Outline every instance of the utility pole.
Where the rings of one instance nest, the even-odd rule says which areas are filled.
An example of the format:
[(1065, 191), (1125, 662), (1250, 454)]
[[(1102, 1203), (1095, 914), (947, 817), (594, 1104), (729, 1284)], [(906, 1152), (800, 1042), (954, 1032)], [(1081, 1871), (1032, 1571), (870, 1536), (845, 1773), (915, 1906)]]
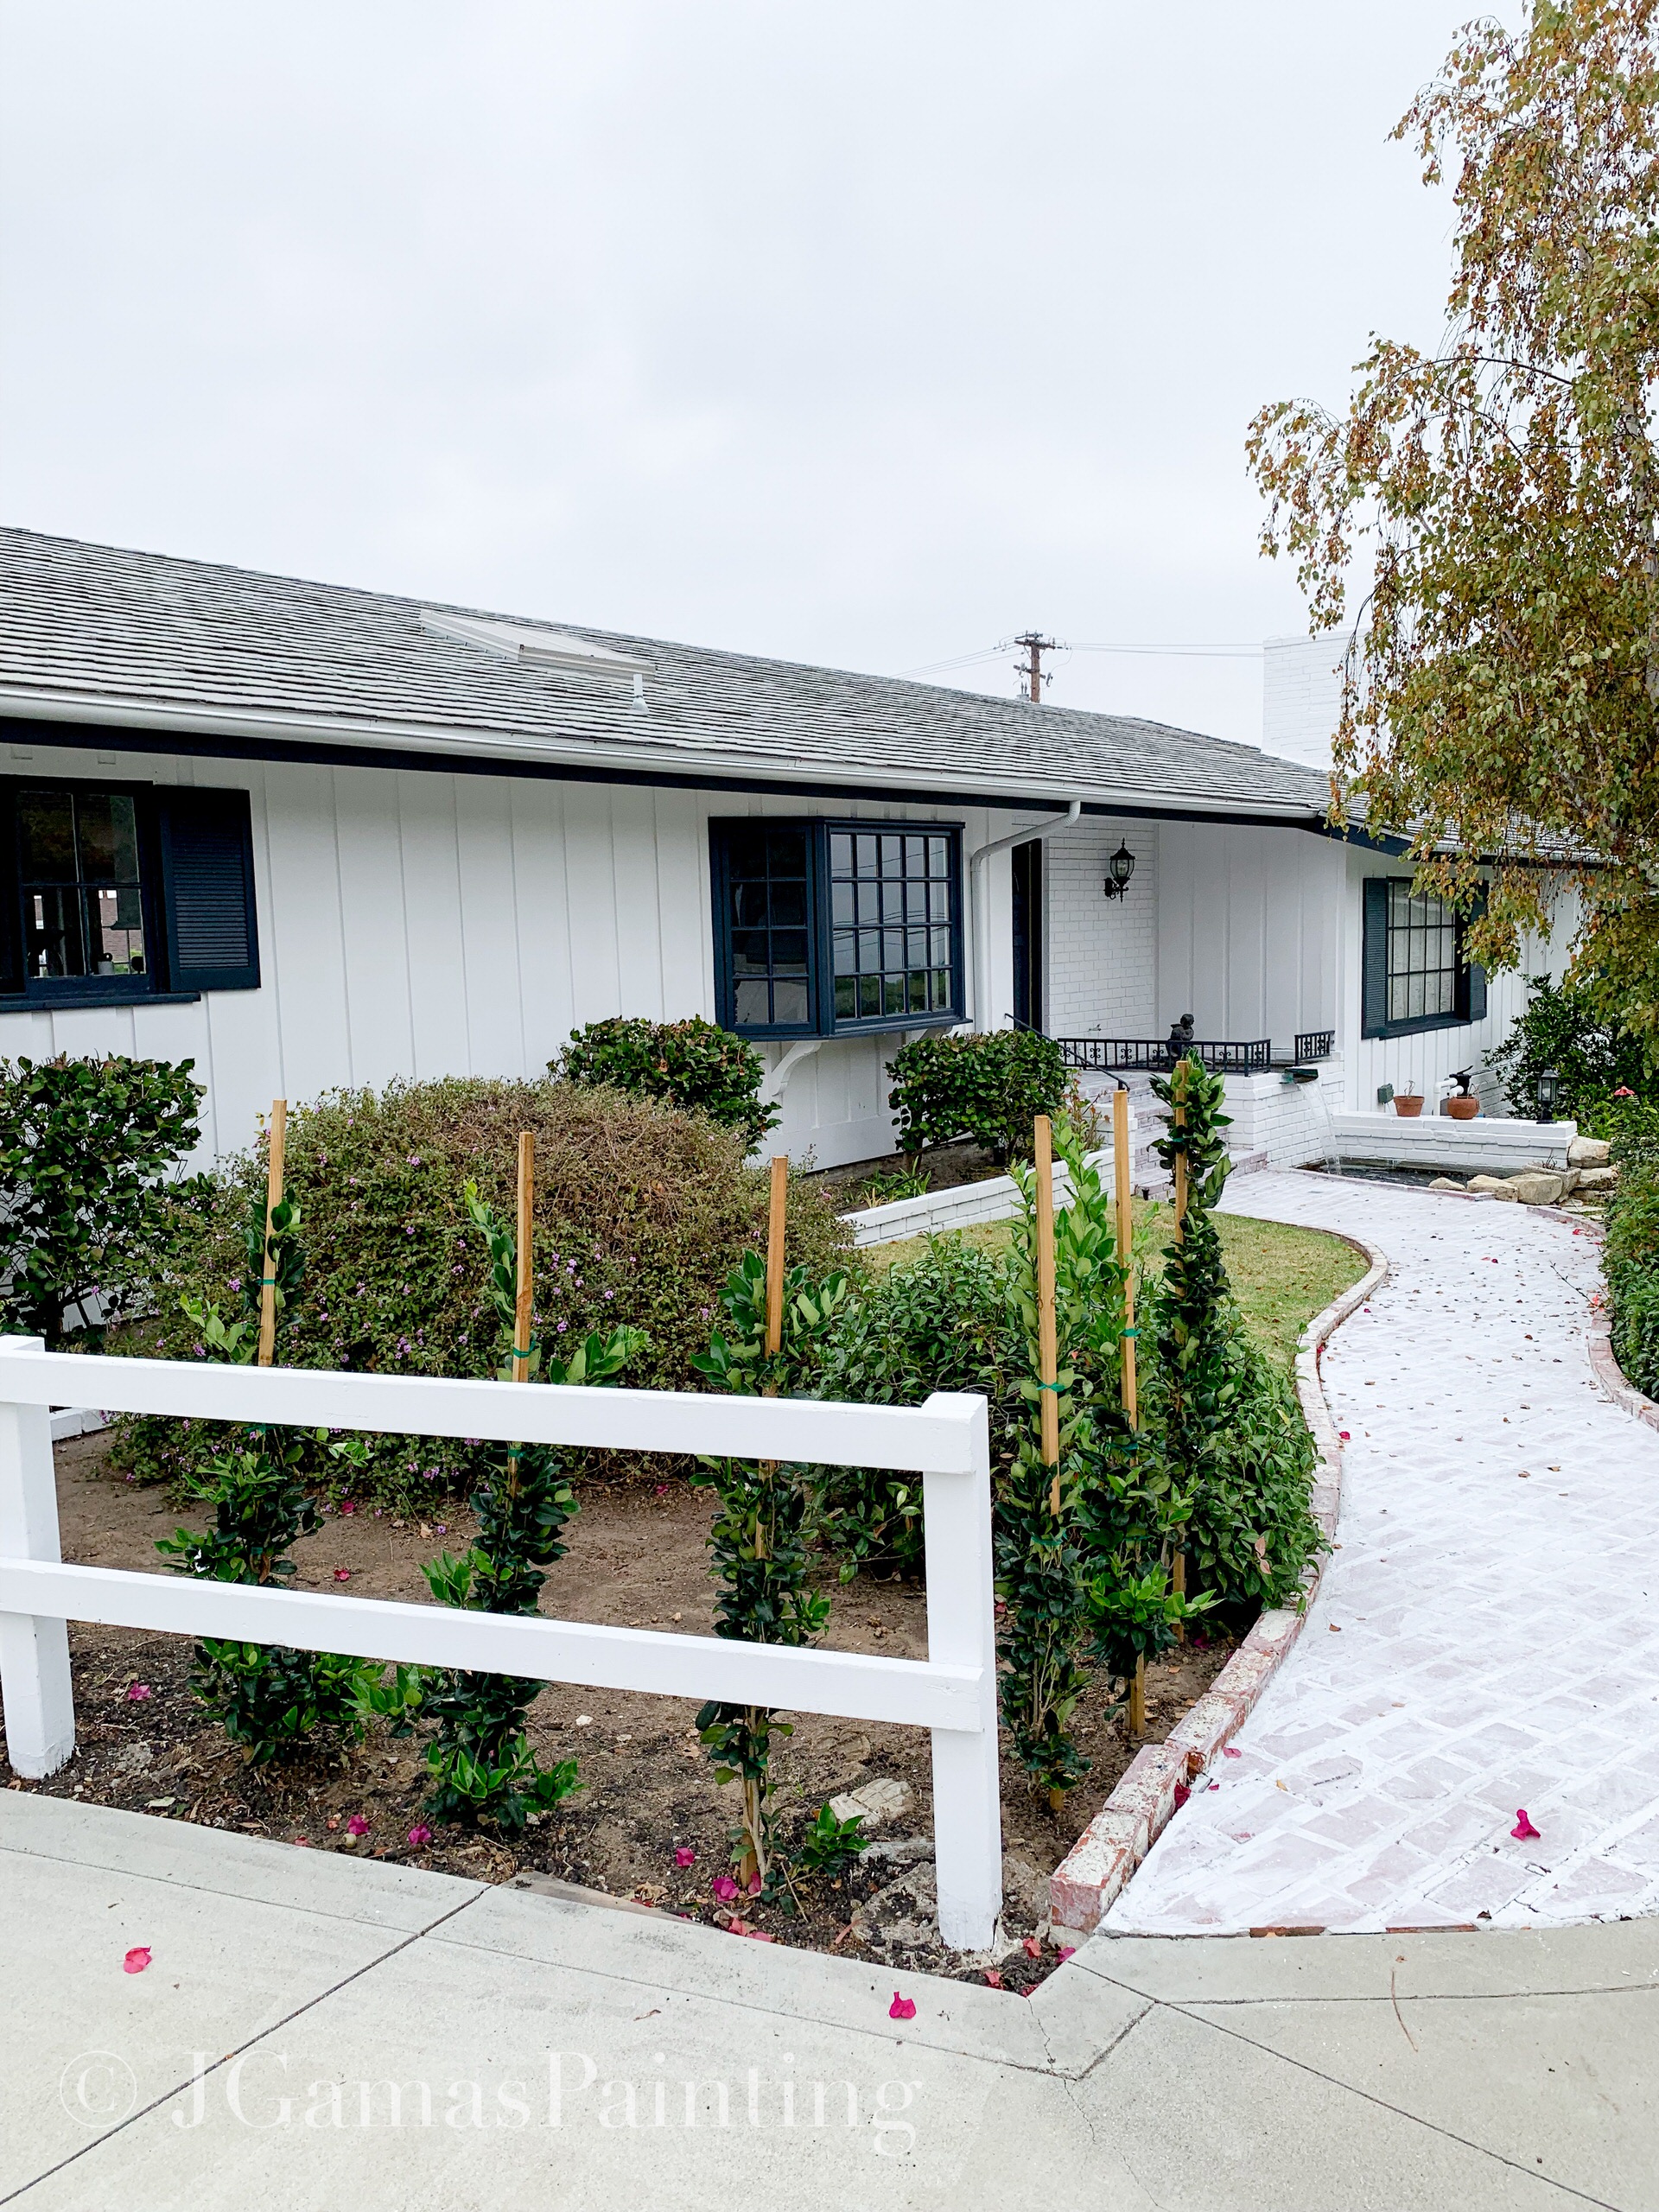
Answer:
[(1027, 650), (1027, 658), (1024, 663), (1014, 663), (1015, 671), (1026, 679), (1029, 702), (1040, 704), (1042, 685), (1048, 678), (1042, 668), (1041, 657), (1044, 652), (1058, 649), (1058, 641), (1043, 636), (1035, 630), (1018, 635), (1013, 642)]

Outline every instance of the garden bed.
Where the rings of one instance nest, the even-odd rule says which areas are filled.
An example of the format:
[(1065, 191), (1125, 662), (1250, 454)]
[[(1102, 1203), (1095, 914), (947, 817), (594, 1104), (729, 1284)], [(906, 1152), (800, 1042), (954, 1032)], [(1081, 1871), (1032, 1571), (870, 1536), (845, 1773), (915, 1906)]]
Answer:
[[(912, 1798), (903, 1814), (869, 1830), (875, 1848), (842, 1883), (811, 1878), (780, 1905), (721, 1902), (711, 1885), (729, 1870), (730, 1792), (717, 1790), (708, 1754), (696, 1738), (696, 1702), (550, 1686), (532, 1709), (531, 1742), (550, 1758), (578, 1757), (587, 1788), (517, 1840), (448, 1826), (413, 1847), (427, 1786), (421, 1738), (375, 1734), (340, 1752), (310, 1751), (280, 1769), (253, 1769), (197, 1711), (187, 1684), (191, 1648), (185, 1638), (72, 1624), (80, 1750), (48, 1781), (13, 1786), (323, 1849), (356, 1852), (489, 1881), (547, 1876), (717, 1925), (741, 1921), (773, 1940), (916, 1969), (983, 1974), (940, 1947), (931, 1923), (931, 1806), (926, 1732), (802, 1714), (776, 1758), (784, 1834), (831, 1796), (883, 1777), (907, 1784)], [(545, 1609), (606, 1624), (711, 1632), (713, 1590), (704, 1548), (709, 1501), (682, 1481), (583, 1484), (569, 1555), (550, 1576)], [(1047, 1879), (1128, 1764), (1135, 1749), (1098, 1683), (1086, 1696), (1074, 1728), (1092, 1769), (1057, 1818), (1004, 1760), (1005, 1929), (1012, 1948), (996, 1967), (1008, 1987), (1026, 1987), (1052, 1970), (1058, 1954), (1039, 1939), (1047, 1919)], [(421, 1561), (467, 1542), (472, 1526), (465, 1508), (449, 1507), (442, 1522), (401, 1523), (387, 1511), (330, 1515), (324, 1531), (299, 1548), (298, 1587), (334, 1590), (344, 1568), (353, 1595), (423, 1601)], [(83, 1563), (140, 1570), (159, 1567), (154, 1546), (179, 1520), (161, 1494), (111, 1477), (102, 1439), (86, 1436), (57, 1448), (64, 1556)], [(835, 1589), (828, 1646), (925, 1656), (925, 1596), (915, 1586), (863, 1577)], [(1159, 1740), (1210, 1686), (1231, 1647), (1210, 1637), (1154, 1669), (1148, 1686), (1148, 1740)]]
[(1008, 1172), (989, 1149), (966, 1140), (929, 1148), (912, 1163), (899, 1152), (815, 1173), (801, 1179), (821, 1187), (832, 1208), (840, 1214), (906, 1197), (931, 1195), (999, 1178)]

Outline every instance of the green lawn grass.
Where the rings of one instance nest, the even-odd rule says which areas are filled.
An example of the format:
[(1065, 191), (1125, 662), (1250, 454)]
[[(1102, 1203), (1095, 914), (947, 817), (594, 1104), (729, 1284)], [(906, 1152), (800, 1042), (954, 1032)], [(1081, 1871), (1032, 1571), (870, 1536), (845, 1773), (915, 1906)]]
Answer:
[[(1326, 1233), (1220, 1213), (1215, 1217), (1236, 1298), (1253, 1337), (1275, 1357), (1287, 1362), (1306, 1323), (1365, 1273), (1369, 1262), (1352, 1246)], [(925, 1240), (918, 1236), (868, 1249), (860, 1256), (877, 1273), (918, 1255)], [(977, 1224), (952, 1233), (983, 1250), (1001, 1251), (1009, 1240), (1011, 1222)], [(1166, 1244), (1171, 1221), (1167, 1205), (1136, 1205), (1137, 1232)]]

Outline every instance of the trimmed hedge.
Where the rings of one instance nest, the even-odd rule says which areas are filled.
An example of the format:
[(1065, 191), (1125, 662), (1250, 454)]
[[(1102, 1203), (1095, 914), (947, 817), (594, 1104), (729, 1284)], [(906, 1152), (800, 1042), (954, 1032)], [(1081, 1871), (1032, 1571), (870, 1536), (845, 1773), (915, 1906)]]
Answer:
[[(491, 1376), (498, 1363), (497, 1319), (487, 1294), (489, 1255), (468, 1215), (463, 1188), (469, 1179), (503, 1219), (513, 1211), (517, 1135), (528, 1128), (537, 1138), (536, 1298), (549, 1349), (626, 1320), (648, 1332), (627, 1379), (639, 1388), (698, 1388), (690, 1356), (705, 1351), (719, 1289), (741, 1256), (765, 1240), (766, 1175), (745, 1165), (745, 1137), (653, 1101), (574, 1084), (460, 1079), (337, 1093), (289, 1110), (285, 1189), (299, 1203), (307, 1255), (308, 1295), (286, 1332), (284, 1360), (295, 1365), (430, 1375)], [(223, 1302), (244, 1274), (243, 1217), (265, 1173), (262, 1150), (234, 1160), (196, 1204), (178, 1209), (160, 1294), (161, 1320), (144, 1332), (143, 1346), (165, 1357), (203, 1357), (196, 1332), (180, 1309), (181, 1294)], [(485, 1452), (453, 1440), (377, 1439), (371, 1452), (367, 1491), (392, 1500), (470, 1485), (486, 1472)], [(200, 1455), (190, 1424), (135, 1416), (118, 1424), (117, 1463), (140, 1479), (175, 1478)], [(799, 1180), (790, 1192), (790, 1258), (826, 1271), (849, 1240), (816, 1185)]]
[(1620, 1173), (1607, 1209), (1607, 1233), (1603, 1261), (1614, 1356), (1626, 1377), (1649, 1398), (1659, 1399), (1659, 1109), (1626, 1102), (1618, 1117), (1611, 1154)]
[(898, 1116), (899, 1148), (908, 1155), (967, 1135), (992, 1150), (1000, 1161), (1030, 1155), (1033, 1122), (1038, 1115), (1058, 1116), (1062, 1109), (1068, 1080), (1058, 1042), (1036, 1032), (1008, 1030), (975, 1035), (929, 1035), (905, 1045), (893, 1055), (889, 1104)]
[(550, 1072), (555, 1078), (578, 1084), (607, 1087), (705, 1115), (717, 1125), (742, 1131), (752, 1151), (782, 1117), (777, 1104), (761, 1105), (758, 1095), (765, 1071), (761, 1056), (751, 1043), (696, 1016), (663, 1024), (643, 1018), (608, 1018), (575, 1030)]

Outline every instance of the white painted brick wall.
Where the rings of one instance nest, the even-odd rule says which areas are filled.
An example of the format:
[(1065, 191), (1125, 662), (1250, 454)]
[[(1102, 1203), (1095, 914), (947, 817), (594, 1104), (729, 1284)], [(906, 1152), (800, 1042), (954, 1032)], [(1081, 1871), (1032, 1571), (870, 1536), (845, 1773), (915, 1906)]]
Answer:
[[(1046, 1001), (1045, 1027), (1052, 1036), (1150, 1036), (1160, 1033), (1156, 1022), (1156, 825), (1085, 817), (1074, 830), (1054, 835), (1046, 845)], [(1103, 890), (1111, 855), (1126, 842), (1137, 863), (1126, 895), (1109, 901)]]

